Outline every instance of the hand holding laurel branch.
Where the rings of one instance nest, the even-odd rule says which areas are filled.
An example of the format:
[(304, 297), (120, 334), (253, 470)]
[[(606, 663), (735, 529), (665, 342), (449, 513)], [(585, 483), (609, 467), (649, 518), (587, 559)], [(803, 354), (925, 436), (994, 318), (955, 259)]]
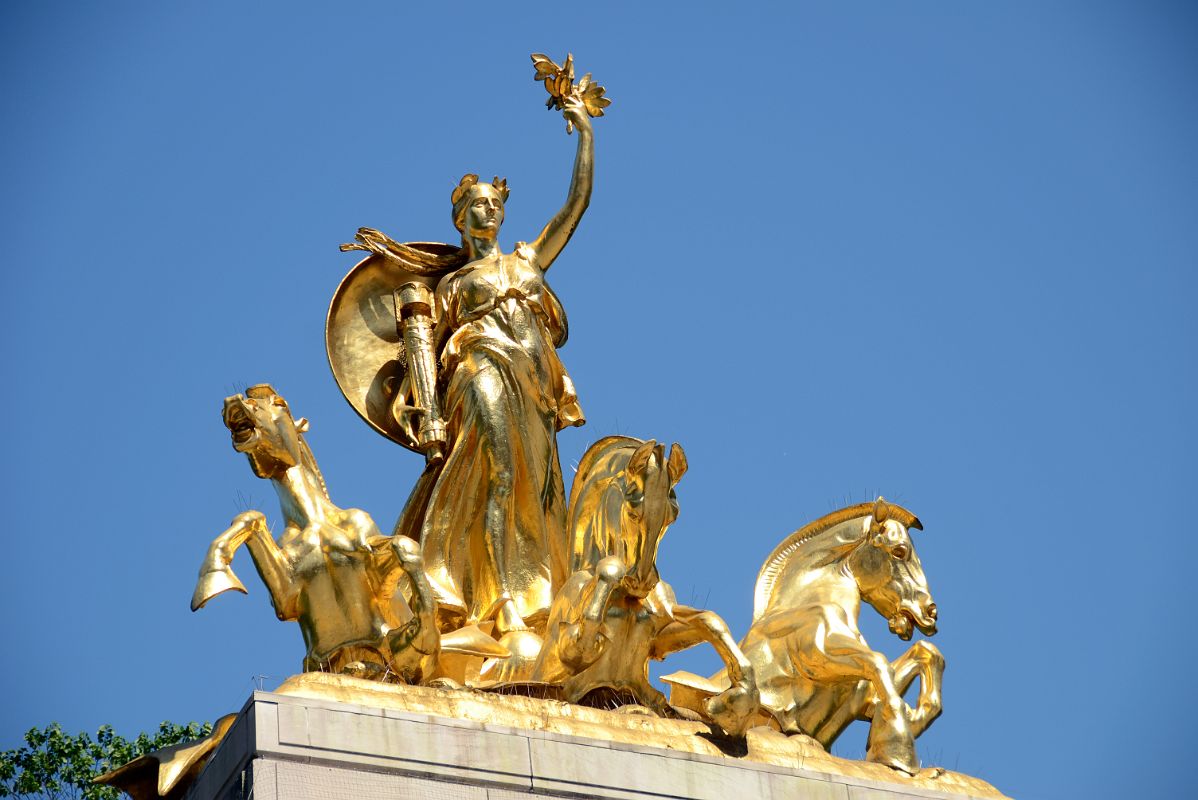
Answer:
[(612, 103), (605, 95), (605, 88), (594, 82), (590, 73), (585, 74), (578, 83), (574, 84), (574, 68), (572, 54), (568, 54), (564, 64), (560, 66), (543, 54), (535, 53), (530, 55), (536, 70), (534, 80), (543, 81), (550, 98), (546, 102), (547, 110), (559, 109), (565, 113), (567, 120), (567, 134), (572, 133), (575, 124), (571, 117), (578, 114), (577, 120), (582, 121), (581, 110), (591, 117), (604, 116), (604, 109)]

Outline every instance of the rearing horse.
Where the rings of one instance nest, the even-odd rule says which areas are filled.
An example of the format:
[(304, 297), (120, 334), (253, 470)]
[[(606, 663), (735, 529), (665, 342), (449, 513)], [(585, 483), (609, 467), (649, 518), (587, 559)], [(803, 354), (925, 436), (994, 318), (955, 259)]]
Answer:
[[(442, 651), (497, 657), (507, 656), (507, 651), (475, 627), (442, 636), (435, 625), (436, 600), (423, 568), (419, 545), (404, 536), (383, 536), (369, 515), (359, 509), (342, 509), (334, 504), (304, 436), (308, 421), (294, 419), (285, 400), (268, 384), (259, 384), (225, 400), (222, 415), (235, 450), (245, 454), (256, 476), (273, 481), (279, 498), (286, 529), (276, 543), (261, 512), (249, 510), (235, 518), (231, 527), (213, 541), (203, 563), (191, 605), (193, 612), (226, 590), (247, 591), (230, 567), (234, 553), (242, 544), (247, 545), (280, 620), (297, 620), (308, 648), (302, 665), (306, 671), (326, 671), (413, 683), (432, 678)], [(406, 597), (400, 586), (405, 577), (411, 590)]]
[[(827, 748), (856, 719), (871, 721), (866, 759), (912, 774), (920, 769), (914, 741), (941, 712), (940, 691), (944, 660), (936, 646), (920, 640), (892, 663), (869, 647), (857, 625), (863, 598), (889, 621), (890, 630), (907, 641), (916, 627), (929, 636), (936, 632), (937, 611), (908, 531), (923, 528), (914, 514), (879, 497), (875, 503), (865, 503), (836, 511), (796, 531), (779, 544), (763, 565), (755, 588), (754, 621), (740, 646), (753, 665), (762, 703), (784, 733), (807, 733)], [(719, 674), (711, 682), (680, 672), (665, 679), (675, 687), (675, 705), (691, 705), (686, 696), (701, 697), (727, 683)], [(913, 709), (902, 698), (917, 676), (921, 679), (919, 700)]]
[(734, 641), (725, 623), (715, 613), (678, 604), (672, 588), (659, 577), (655, 557), (664, 531), (677, 517), (678, 507), (673, 488), (688, 467), (682, 447), (675, 443), (667, 457), (661, 443), (611, 435), (591, 445), (581, 461), (572, 488), (570, 507), (571, 552), (556, 554), (554, 583), (557, 590), (550, 611), (544, 646), (530, 676), (533, 681), (563, 686), (563, 700), (578, 703), (592, 693), (642, 705), (660, 714), (671, 714), (665, 696), (648, 683), (648, 659), (658, 659), (706, 640), (717, 650), (733, 679), (729, 688), (697, 709), (731, 735), (742, 734), (759, 707), (752, 667)]

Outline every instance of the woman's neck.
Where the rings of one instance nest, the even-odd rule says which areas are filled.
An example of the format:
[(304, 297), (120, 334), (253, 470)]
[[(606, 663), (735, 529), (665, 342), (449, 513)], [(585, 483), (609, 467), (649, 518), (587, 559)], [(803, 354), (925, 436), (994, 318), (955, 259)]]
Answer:
[(479, 237), (467, 236), (465, 242), (468, 251), (469, 261), (476, 261), (490, 257), (502, 255), (496, 239), (488, 237)]

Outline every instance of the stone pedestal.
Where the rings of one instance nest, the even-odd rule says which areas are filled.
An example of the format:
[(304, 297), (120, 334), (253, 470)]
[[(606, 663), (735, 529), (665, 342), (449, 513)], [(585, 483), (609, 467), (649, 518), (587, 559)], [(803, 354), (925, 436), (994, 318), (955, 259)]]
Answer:
[(385, 686), (332, 676), (306, 675), (291, 679), (274, 692), (255, 692), (186, 796), (190, 800), (384, 800), (417, 799), (511, 800), (534, 795), (552, 797), (737, 799), (742, 798), (810, 798), (814, 800), (902, 800), (906, 798), (1004, 797), (983, 781), (938, 770), (925, 770), (913, 779), (879, 766), (833, 758), (804, 737), (787, 737), (766, 728), (753, 729), (745, 740), (720, 740), (702, 723), (652, 718), (522, 697), (503, 697), (476, 692)]

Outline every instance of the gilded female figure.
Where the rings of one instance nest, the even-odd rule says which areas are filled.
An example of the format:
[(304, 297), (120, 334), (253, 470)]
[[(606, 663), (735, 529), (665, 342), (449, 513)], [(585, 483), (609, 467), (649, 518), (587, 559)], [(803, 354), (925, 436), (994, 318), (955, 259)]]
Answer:
[[(453, 194), (453, 223), (462, 236), (462, 265), (442, 276), (435, 286), (432, 341), (437, 356), (436, 397), (444, 424), (444, 442), (412, 492), (395, 530), (421, 541), (426, 569), (443, 610), (460, 611), (471, 623), (495, 618), (498, 634), (543, 625), (551, 602), (551, 558), (564, 551), (566, 503), (556, 441), (556, 431), (585, 422), (574, 388), (555, 350), (567, 337), (564, 311), (545, 282), (545, 274), (571, 237), (589, 203), (593, 177), (593, 130), (586, 108), (576, 96), (562, 100), (563, 116), (578, 133), (577, 151), (567, 201), (531, 243), (517, 243), (512, 253), (502, 252), (498, 242), (508, 191), (506, 181), (482, 182), (467, 174)], [(358, 237), (371, 250), (383, 256), (395, 243), (365, 228)]]

